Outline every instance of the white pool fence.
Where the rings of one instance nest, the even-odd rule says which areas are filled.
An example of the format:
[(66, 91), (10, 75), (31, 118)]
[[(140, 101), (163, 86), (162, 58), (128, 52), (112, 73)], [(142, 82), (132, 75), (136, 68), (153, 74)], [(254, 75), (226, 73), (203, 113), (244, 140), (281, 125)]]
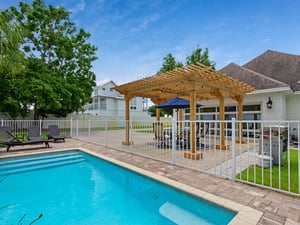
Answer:
[[(124, 151), (192, 169), (223, 178), (277, 190), (294, 195), (300, 196), (300, 148), (299, 144), (300, 130), (300, 121), (238, 121), (234, 119), (230, 121), (203, 120), (199, 121), (177, 121), (173, 120), (157, 121), (129, 121), (114, 119), (84, 120), (74, 120), (0, 120), (0, 126), (12, 126), (13, 133), (20, 138), (24, 138), (29, 127), (33, 125), (39, 126), (41, 134), (46, 138), (49, 125), (58, 125), (61, 134), (74, 138), (115, 149)], [(194, 144), (196, 159), (191, 159), (186, 155)], [(125, 140), (126, 134), (126, 123), (129, 127), (129, 140)], [(224, 127), (224, 136), (220, 132), (220, 127)], [(195, 137), (194, 143), (191, 143), (191, 137)], [(190, 134), (193, 129), (195, 134)]]

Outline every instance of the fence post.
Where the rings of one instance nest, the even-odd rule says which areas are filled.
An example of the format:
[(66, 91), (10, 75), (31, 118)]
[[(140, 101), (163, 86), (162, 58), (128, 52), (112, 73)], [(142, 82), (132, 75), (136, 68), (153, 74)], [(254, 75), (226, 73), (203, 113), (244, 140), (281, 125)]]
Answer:
[(130, 148), (130, 152), (134, 151), (133, 150), (133, 122), (134, 121), (130, 120), (129, 121), (130, 127), (129, 125), (130, 129), (129, 127), (130, 131), (129, 132)]
[(73, 124), (72, 123), (73, 121), (71, 116), (70, 123), (70, 135), (71, 139), (73, 135), (72, 136), (73, 132), (72, 133), (73, 125), (72, 127)]
[(231, 131), (232, 135), (232, 181), (235, 181), (236, 173), (236, 143), (234, 142), (236, 142), (235, 138), (236, 140), (235, 131), (236, 119), (234, 118), (232, 118), (232, 127), (231, 125), (232, 129)]
[(42, 120), (40, 118), (39, 123), (40, 135), (42, 134)]
[(91, 140), (91, 136), (90, 138), (91, 132), (90, 126), (91, 126), (90, 120), (88, 120), (88, 137), (89, 143)]
[(77, 118), (76, 123), (76, 136), (78, 139), (78, 128), (79, 130), (78, 125), (79, 123)]
[(171, 132), (172, 136), (172, 163), (175, 164), (176, 164), (176, 145), (175, 147), (176, 143), (176, 134), (177, 130), (176, 129), (176, 125), (178, 121), (175, 121), (174, 117), (172, 120), (172, 132), (171, 130), (172, 134)]
[(106, 118), (104, 119), (105, 125), (105, 147), (108, 147), (108, 118)]

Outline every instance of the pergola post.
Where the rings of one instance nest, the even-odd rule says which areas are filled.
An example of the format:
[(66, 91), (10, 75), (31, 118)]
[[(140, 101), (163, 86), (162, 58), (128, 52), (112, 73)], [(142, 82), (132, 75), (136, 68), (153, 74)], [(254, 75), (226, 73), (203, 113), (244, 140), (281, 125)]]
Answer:
[(221, 121), (220, 128), (220, 138), (221, 143), (217, 145), (216, 144), (216, 148), (222, 150), (226, 150), (227, 146), (225, 144), (225, 113), (224, 98), (221, 94), (219, 97), (220, 103), (219, 107), (220, 123)]
[(179, 129), (181, 130), (183, 127), (183, 121), (182, 123), (183, 119), (183, 109), (178, 109), (177, 114), (178, 112), (178, 116), (177, 121), (178, 119), (177, 123), (179, 123)]
[(156, 121), (160, 121), (160, 108), (156, 108)]
[(242, 108), (243, 104), (242, 106), (243, 100), (243, 96), (237, 96), (236, 99), (238, 103), (238, 122), (239, 120), (238, 127), (238, 140), (237, 138), (236, 143), (246, 143), (244, 139), (243, 141), (242, 130), (242, 122), (241, 122), (243, 118), (242, 111), (243, 113), (243, 106)]
[(131, 97), (129, 95), (125, 95), (125, 141), (122, 141), (122, 145), (130, 145), (134, 143), (130, 141), (130, 132), (129, 134), (130, 128), (130, 101)]
[(190, 141), (190, 151), (184, 153), (184, 157), (189, 159), (198, 160), (202, 157), (201, 156), (200, 153), (196, 153), (196, 141), (195, 143), (196, 137), (196, 97), (196, 91), (192, 91), (190, 94), (190, 140), (187, 141)]

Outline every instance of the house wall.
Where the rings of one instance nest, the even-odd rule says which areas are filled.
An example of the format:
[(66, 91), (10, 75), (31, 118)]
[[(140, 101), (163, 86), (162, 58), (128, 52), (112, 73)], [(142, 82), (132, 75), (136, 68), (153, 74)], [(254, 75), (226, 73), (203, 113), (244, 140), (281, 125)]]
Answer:
[[(248, 104), (257, 103), (261, 105), (261, 119), (264, 120), (285, 120), (286, 118), (286, 93), (284, 90), (283, 92), (279, 91), (280, 92), (271, 92), (254, 94), (250, 94), (246, 96), (244, 100), (244, 104)], [(267, 108), (266, 103), (268, 102), (269, 98), (270, 97), (273, 103), (271, 108)]]
[(292, 95), (290, 95), (286, 97), (286, 103), (287, 101), (286, 109), (287, 107), (286, 116), (287, 114), (286, 119), (289, 120), (300, 120), (300, 94), (299, 92)]
[[(300, 109), (300, 93), (296, 94), (287, 89), (282, 90), (280, 89), (273, 89), (271, 90), (265, 90), (252, 93), (245, 95), (243, 105), (260, 105), (261, 116), (261, 120), (300, 120), (300, 115), (299, 113)], [(213, 99), (215, 100), (202, 101), (199, 103), (203, 105), (202, 107), (219, 107), (219, 99)], [(231, 99), (225, 99), (225, 106), (237, 106), (237, 102)], [(266, 104), (269, 98), (270, 96), (273, 103), (271, 109), (267, 108)]]

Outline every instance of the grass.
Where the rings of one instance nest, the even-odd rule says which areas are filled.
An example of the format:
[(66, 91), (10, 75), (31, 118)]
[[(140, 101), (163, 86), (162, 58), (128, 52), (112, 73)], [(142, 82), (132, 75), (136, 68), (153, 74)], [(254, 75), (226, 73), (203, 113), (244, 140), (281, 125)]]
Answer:
[[(290, 164), (288, 164), (288, 159), (283, 166), (280, 167), (275, 165), (271, 168), (262, 168), (257, 165), (256, 166), (252, 165), (246, 169), (240, 174), (238, 174), (236, 178), (253, 183), (260, 184), (282, 190), (289, 191), (295, 193), (299, 193), (298, 184), (299, 186), (298, 173), (298, 150), (290, 150)], [(290, 169), (290, 184), (288, 182), (289, 178), (288, 173)], [(284, 153), (287, 154), (287, 152)], [(287, 166), (290, 165), (290, 167)], [(290, 189), (289, 188), (290, 185)]]

